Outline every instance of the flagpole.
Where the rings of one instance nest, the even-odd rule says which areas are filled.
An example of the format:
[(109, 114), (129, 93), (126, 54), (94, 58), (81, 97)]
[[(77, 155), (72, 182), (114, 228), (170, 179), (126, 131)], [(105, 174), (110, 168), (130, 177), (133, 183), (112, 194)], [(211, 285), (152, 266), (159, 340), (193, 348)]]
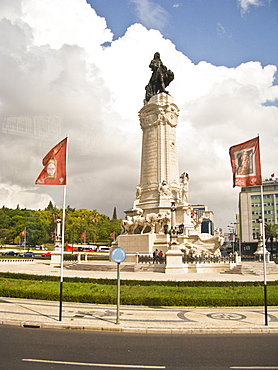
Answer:
[(267, 306), (267, 286), (266, 267), (266, 255), (265, 236), (265, 225), (264, 208), (263, 189), (263, 185), (261, 185), (261, 202), (262, 222), (262, 233), (263, 253), (263, 264), (264, 284), (264, 299), (265, 319), (265, 323), (266, 327), (268, 325)]
[[(265, 326), (269, 325), (268, 324), (267, 307), (267, 286), (266, 267), (266, 254), (265, 235), (265, 218), (264, 207), (263, 188), (263, 181), (261, 181), (260, 192), (261, 190), (261, 204), (262, 224), (262, 233), (263, 253), (263, 265), (264, 285), (264, 301), (265, 321)], [(260, 147), (260, 137), (258, 133), (259, 145)]]
[(66, 194), (66, 185), (64, 185), (63, 198), (63, 206), (62, 225), (62, 237), (61, 250), (60, 269), (60, 297), (59, 316), (59, 321), (62, 321), (62, 310), (63, 290), (63, 279), (64, 255), (64, 247), (65, 223), (65, 214)]
[[(60, 269), (60, 296), (59, 315), (59, 321), (62, 321), (62, 311), (63, 291), (63, 284), (64, 264), (64, 251), (65, 231), (65, 218), (66, 198), (66, 188), (67, 180), (66, 183), (63, 187), (63, 205), (62, 224), (62, 241), (61, 250)], [(67, 139), (66, 156), (66, 168), (67, 170), (68, 150), (68, 141)]]
[(27, 244), (26, 246), (27, 240), (27, 229), (25, 226), (24, 240), (24, 248), (26, 251)]
[[(266, 257), (265, 234), (265, 221), (264, 210), (263, 187), (263, 183), (261, 173), (260, 148), (260, 138), (258, 134), (256, 138), (237, 145), (230, 147), (229, 151), (233, 175), (233, 187), (238, 186), (251, 186), (260, 185), (261, 201), (261, 211), (262, 215), (261, 220), (261, 225), (262, 229), (261, 232), (263, 247), (264, 293), (265, 321), (265, 325), (268, 325), (267, 310), (267, 290), (266, 267)], [(254, 166), (250, 168), (250, 163), (253, 162), (250, 155), (254, 156)], [(245, 153), (248, 149), (249, 154)]]

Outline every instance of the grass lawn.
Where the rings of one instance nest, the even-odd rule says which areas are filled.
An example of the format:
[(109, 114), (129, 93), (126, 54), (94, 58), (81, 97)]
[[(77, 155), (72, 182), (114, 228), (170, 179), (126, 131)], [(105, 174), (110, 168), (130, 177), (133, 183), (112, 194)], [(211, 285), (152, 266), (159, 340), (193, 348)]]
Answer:
[[(180, 282), (126, 281), (121, 281), (121, 304), (130, 305), (163, 306), (264, 306), (263, 284), (260, 282), (249, 283), (231, 282)], [(0, 273), (0, 296), (47, 300), (59, 300), (59, 288), (60, 290), (59, 278), (46, 276), (36, 276), (20, 274)], [(113, 279), (92, 279), (66, 278), (63, 284), (63, 301), (94, 303), (111, 304), (116, 304), (116, 296), (117, 282)], [(269, 283), (267, 290), (268, 298), (268, 305), (278, 305), (278, 281)]]

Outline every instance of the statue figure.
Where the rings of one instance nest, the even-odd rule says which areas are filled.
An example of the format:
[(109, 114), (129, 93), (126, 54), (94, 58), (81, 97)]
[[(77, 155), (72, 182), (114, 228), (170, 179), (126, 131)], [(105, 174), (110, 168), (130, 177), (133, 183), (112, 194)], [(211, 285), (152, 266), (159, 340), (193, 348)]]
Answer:
[(184, 202), (188, 203), (188, 188), (189, 174), (185, 172), (180, 176), (181, 183), (180, 196), (181, 201)]
[(138, 184), (136, 187), (136, 199), (140, 199), (141, 197), (142, 190), (140, 186)]
[(127, 215), (126, 219), (123, 219), (121, 223), (122, 234), (128, 234), (132, 231), (133, 223), (134, 225), (133, 218), (129, 216), (128, 217)]
[(145, 87), (146, 93), (145, 97), (146, 101), (149, 101), (151, 97), (158, 93), (159, 93), (163, 92), (168, 94), (168, 93), (165, 89), (170, 83), (174, 78), (174, 73), (170, 70), (168, 70), (166, 66), (164, 66), (160, 58), (160, 53), (156, 52), (154, 55), (154, 57), (149, 66), (153, 72), (149, 82), (147, 86)]
[(169, 211), (164, 213), (159, 213), (158, 216), (158, 221), (160, 225), (160, 228), (159, 233), (163, 234), (164, 232), (165, 234), (165, 230), (168, 229), (169, 226), (171, 222), (171, 216)]
[(166, 181), (167, 180), (163, 180), (159, 186), (159, 192), (161, 196), (169, 196), (171, 195), (171, 191)]

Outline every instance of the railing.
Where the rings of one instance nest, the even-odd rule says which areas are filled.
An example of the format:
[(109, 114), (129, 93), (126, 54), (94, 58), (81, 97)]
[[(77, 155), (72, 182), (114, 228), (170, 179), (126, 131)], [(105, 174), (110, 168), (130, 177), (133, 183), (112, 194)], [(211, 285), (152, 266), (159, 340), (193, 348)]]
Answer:
[(64, 254), (63, 259), (64, 257), (64, 261), (77, 261), (78, 257), (77, 254)]
[[(200, 263), (205, 264), (212, 264), (227, 263), (227, 264), (236, 262), (236, 257), (233, 255), (222, 257), (224, 256), (194, 256), (184, 255), (182, 259), (182, 262), (186, 264), (189, 263), (196, 264)], [(164, 257), (153, 257), (149, 255), (138, 255), (137, 258), (137, 263), (140, 264), (165, 264), (166, 262), (166, 258)]]
[(259, 256), (251, 255), (242, 255), (241, 260), (244, 262), (254, 262), (259, 259), (257, 257)]
[(0, 259), (0, 263), (7, 263), (5, 264), (12, 263), (33, 263), (34, 261), (34, 259), (27, 259), (25, 258), (19, 259), (13, 258), (15, 259), (4, 258), (6, 259)]
[(226, 256), (194, 256), (184, 255), (183, 258), (183, 263), (196, 263), (194, 264), (200, 263), (207, 264), (226, 263), (235, 263), (236, 261), (236, 259), (234, 255)]
[(102, 255), (90, 254), (86, 252), (81, 252), (77, 253), (64, 253), (64, 261), (69, 262), (85, 262), (95, 260), (109, 260), (109, 256), (107, 255)]
[(138, 255), (137, 259), (137, 263), (146, 264), (165, 264), (166, 257), (153, 257), (149, 255)]

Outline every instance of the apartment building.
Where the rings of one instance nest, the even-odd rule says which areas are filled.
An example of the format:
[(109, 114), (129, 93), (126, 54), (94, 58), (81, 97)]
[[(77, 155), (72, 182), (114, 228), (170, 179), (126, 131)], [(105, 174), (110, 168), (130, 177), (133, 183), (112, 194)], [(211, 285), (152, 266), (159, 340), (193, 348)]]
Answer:
[[(248, 186), (246, 187), (242, 187), (239, 196), (239, 210), (240, 236), (243, 253), (251, 254), (256, 250), (260, 231), (260, 227), (259, 220), (262, 216), (261, 197), (261, 186)], [(272, 177), (264, 180), (263, 183), (264, 218), (266, 223), (277, 223), (278, 217), (278, 178)]]

